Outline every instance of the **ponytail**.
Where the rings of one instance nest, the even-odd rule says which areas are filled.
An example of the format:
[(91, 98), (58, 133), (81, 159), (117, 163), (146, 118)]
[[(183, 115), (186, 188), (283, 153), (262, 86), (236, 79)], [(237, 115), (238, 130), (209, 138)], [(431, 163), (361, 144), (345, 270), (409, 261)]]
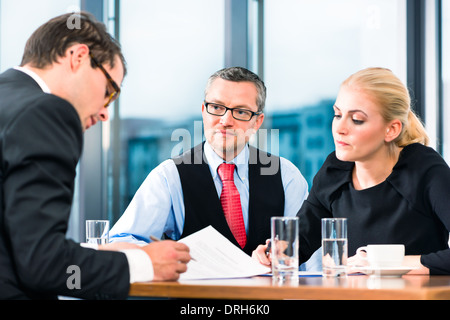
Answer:
[(395, 141), (399, 147), (404, 147), (410, 144), (415, 143), (420, 143), (427, 146), (429, 145), (429, 138), (427, 133), (421, 121), (412, 110), (409, 110), (408, 118), (406, 124), (403, 124), (403, 128), (402, 132), (399, 136)]

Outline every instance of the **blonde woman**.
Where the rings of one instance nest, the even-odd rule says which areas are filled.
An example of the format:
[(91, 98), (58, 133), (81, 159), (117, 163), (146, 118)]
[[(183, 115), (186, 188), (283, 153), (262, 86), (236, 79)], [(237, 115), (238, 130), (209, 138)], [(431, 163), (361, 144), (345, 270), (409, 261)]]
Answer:
[[(429, 140), (422, 124), (412, 111), (408, 90), (390, 70), (379, 68), (368, 68), (355, 73), (342, 83), (334, 108), (335, 115), (332, 126), (332, 130), (335, 143), (335, 152), (330, 154), (316, 176), (310, 193), (298, 214), (300, 221), (300, 256), (303, 263), (321, 246), (320, 218), (335, 217), (346, 217), (348, 221), (348, 255), (354, 255), (358, 247), (370, 244), (392, 243), (405, 245), (405, 265), (419, 267), (413, 273), (432, 274), (450, 274), (450, 250), (448, 246), (450, 223), (450, 169), (440, 155), (427, 145)], [(265, 246), (261, 245), (252, 255), (266, 265), (270, 263), (264, 253)], [(358, 264), (358, 259), (354, 256), (348, 260), (349, 264)]]

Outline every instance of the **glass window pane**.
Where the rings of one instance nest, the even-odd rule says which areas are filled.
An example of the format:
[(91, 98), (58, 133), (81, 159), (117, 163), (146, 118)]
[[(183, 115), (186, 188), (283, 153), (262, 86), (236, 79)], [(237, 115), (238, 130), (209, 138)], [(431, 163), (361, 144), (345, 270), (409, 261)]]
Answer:
[(449, 164), (450, 162), (450, 129), (448, 125), (450, 122), (450, 13), (450, 1), (442, 1), (442, 22), (443, 26), (442, 33), (442, 43), (443, 47), (442, 54), (443, 93), (443, 111), (444, 115), (443, 126), (444, 133), (443, 140), (443, 153), (444, 157)]
[(404, 0), (282, 0), (265, 0), (265, 46), (264, 77), (268, 92), (266, 110), (268, 126), (272, 120), (271, 127), (279, 129), (279, 153), (298, 166), (311, 186), (313, 177), (329, 153), (335, 149), (331, 134), (332, 108), (341, 82), (352, 73), (365, 67), (378, 66), (389, 68), (406, 82), (406, 5)]
[[(19, 65), (21, 61), (26, 41), (39, 26), (56, 16), (64, 13), (80, 11), (80, 0), (53, 0), (27, 1), (24, 7), (24, 1), (8, 0), (0, 0), (0, 72)], [(76, 183), (74, 199), (67, 233), (67, 237), (79, 241), (79, 234), (78, 230), (82, 227), (79, 220), (78, 191), (78, 179)]]
[[(224, 0), (199, 0), (193, 1), (175, 0), (153, 1), (145, 0), (133, 0), (133, 5), (125, 1), (121, 2), (120, 40), (127, 62), (128, 74), (124, 81), (120, 101), (120, 155), (120, 215), (126, 207), (139, 186), (151, 170), (164, 160), (170, 157), (176, 145), (180, 144), (178, 133), (188, 133), (187, 138), (193, 138), (187, 144), (191, 146), (201, 141), (201, 123), (199, 137), (195, 120), (201, 121), (201, 109), (206, 81), (210, 75), (224, 66)], [(194, 133), (198, 139), (194, 141)]]
[(32, 1), (27, 1), (25, 6), (24, 1), (10, 0), (0, 0), (0, 72), (20, 64), (25, 44), (27, 40), (35, 29), (53, 17), (65, 13), (79, 11), (80, 5), (80, 0), (54, 0)]

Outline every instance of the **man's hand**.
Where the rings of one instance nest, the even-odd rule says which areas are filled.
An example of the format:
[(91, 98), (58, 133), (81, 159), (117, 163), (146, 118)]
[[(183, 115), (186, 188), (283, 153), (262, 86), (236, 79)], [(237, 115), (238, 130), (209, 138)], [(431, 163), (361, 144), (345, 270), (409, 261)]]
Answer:
[(98, 250), (104, 250), (117, 251), (127, 249), (139, 249), (145, 251), (150, 258), (152, 262), (154, 273), (154, 281), (173, 280), (177, 280), (181, 274), (187, 270), (187, 264), (191, 258), (189, 253), (189, 249), (185, 244), (176, 242), (171, 240), (163, 240), (165, 241), (151, 242), (150, 244), (143, 246), (126, 242), (116, 242), (98, 246)]
[(154, 272), (154, 281), (169, 280), (177, 280), (182, 272), (183, 274), (187, 269), (187, 264), (190, 260), (189, 248), (185, 244), (169, 240), (163, 240), (165, 241), (154, 242), (140, 248), (148, 254), (152, 261)]
[(264, 245), (259, 245), (252, 253), (252, 258), (256, 260), (262, 264), (262, 265), (269, 266), (271, 265), (271, 261), (270, 257), (271, 253), (269, 252), (267, 255), (266, 251), (268, 247), (268, 244), (270, 240), (266, 240), (266, 244)]

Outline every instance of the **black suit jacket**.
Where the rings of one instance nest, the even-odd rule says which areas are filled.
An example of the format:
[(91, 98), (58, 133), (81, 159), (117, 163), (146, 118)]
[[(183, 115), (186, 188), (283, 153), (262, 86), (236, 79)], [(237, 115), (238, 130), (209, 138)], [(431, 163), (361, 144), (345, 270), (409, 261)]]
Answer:
[[(0, 75), (0, 299), (54, 298), (58, 295), (72, 296), (89, 299), (102, 298), (126, 298), (129, 290), (129, 269), (126, 256), (119, 252), (98, 251), (85, 248), (65, 237), (67, 229), (73, 196), (76, 167), (81, 154), (83, 141), (82, 130), (78, 114), (70, 103), (54, 95), (44, 93), (35, 81), (23, 72), (11, 69)], [(80, 275), (79, 289), (74, 288), (76, 275)]]

